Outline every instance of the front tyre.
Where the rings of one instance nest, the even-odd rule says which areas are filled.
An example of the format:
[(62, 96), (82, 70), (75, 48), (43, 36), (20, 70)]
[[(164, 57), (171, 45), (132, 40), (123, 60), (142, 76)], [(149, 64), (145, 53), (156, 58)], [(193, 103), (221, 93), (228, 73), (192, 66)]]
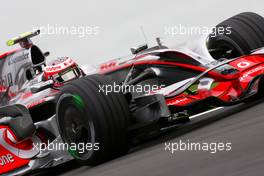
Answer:
[[(129, 117), (129, 110), (127, 101), (121, 92), (111, 92), (106, 95), (104, 92), (100, 92), (99, 86), (106, 85), (112, 85), (112, 82), (106, 76), (100, 75), (92, 75), (76, 80), (67, 84), (63, 87), (59, 96), (57, 107), (57, 121), (61, 136), (64, 142), (70, 146), (75, 145), (78, 147), (69, 150), (70, 153), (79, 163), (87, 165), (95, 165), (121, 155), (128, 151), (127, 129)], [(83, 150), (84, 146), (86, 146), (85, 150)]]

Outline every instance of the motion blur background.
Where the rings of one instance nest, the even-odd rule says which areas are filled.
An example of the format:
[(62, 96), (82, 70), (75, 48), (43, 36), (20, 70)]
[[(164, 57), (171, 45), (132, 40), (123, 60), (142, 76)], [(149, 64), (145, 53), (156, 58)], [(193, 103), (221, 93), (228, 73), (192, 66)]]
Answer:
[(1, 1), (0, 12), (1, 29), (0, 32), (0, 51), (3, 52), (10, 50), (5, 44), (7, 40), (21, 33), (32, 30), (33, 28), (41, 26), (64, 26), (68, 27), (89, 26), (99, 26), (99, 33), (96, 35), (86, 35), (84, 38), (77, 35), (42, 35), (42, 37), (33, 39), (35, 43), (39, 45), (43, 51), (51, 51), (51, 58), (57, 56), (69, 56), (74, 58), (82, 64), (88, 64), (95, 65), (101, 62), (114, 58), (128, 55), (130, 47), (141, 44), (145, 42), (144, 36), (141, 30), (142, 27), (146, 35), (147, 39), (150, 44), (155, 41), (155, 37), (160, 36), (164, 43), (170, 45), (178, 43), (189, 37), (180, 35), (170, 36), (165, 34), (165, 26), (174, 26), (179, 24), (189, 26), (206, 26), (210, 27), (235, 14), (246, 11), (252, 11), (264, 15), (264, 2), (255, 0), (245, 1), (237, 0), (233, 1), (227, 0), (216, 1), (208, 0), (199, 1), (195, 0), (187, 0), (183, 1), (167, 0), (160, 1), (148, 0), (132, 0), (134, 1), (118, 0), (107, 1), (99, 0), (77, 0), (73, 1), (61, 0), (41, 0), (43, 1), (28, 0), (24, 1), (20, 0)]

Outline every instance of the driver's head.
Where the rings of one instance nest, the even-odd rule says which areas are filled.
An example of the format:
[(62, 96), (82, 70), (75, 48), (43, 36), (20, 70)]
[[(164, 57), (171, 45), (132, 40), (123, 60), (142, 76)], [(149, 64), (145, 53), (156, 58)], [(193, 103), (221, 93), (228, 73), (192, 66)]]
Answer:
[(44, 76), (46, 80), (52, 79), (56, 82), (60, 83), (64, 83), (69, 81), (80, 77), (83, 75), (81, 70), (78, 66), (71, 58), (66, 57), (62, 57), (54, 60), (49, 63), (48, 62), (46, 66), (44, 69)]

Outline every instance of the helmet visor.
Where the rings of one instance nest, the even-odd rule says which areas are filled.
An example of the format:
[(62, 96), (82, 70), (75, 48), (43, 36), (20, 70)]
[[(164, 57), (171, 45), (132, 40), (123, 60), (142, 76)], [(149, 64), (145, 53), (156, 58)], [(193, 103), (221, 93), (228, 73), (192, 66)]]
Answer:
[(55, 81), (57, 81), (61, 83), (67, 82), (80, 77), (81, 75), (80, 70), (76, 67), (72, 68), (74, 67), (71, 67), (62, 72), (57, 74), (57, 75), (54, 76)]

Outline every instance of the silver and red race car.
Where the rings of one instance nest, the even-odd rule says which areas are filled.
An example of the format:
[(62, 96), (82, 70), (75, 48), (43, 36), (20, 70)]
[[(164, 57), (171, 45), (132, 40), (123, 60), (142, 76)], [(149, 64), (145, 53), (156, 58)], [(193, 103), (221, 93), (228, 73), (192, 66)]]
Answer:
[(80, 164), (95, 165), (119, 156), (127, 152), (133, 139), (138, 138), (168, 127), (188, 123), (193, 115), (223, 107), (255, 100), (264, 96), (264, 37), (264, 18), (254, 13), (245, 12), (232, 17), (221, 23), (216, 27), (231, 27), (231, 33), (212, 34), (174, 49), (166, 47), (157, 39), (158, 46), (150, 48), (145, 44), (131, 50), (133, 55), (128, 58), (115, 59), (100, 65), (93, 71), (78, 66), (71, 58), (63, 57), (47, 63), (45, 58), (49, 53), (42, 53), (40, 49), (31, 42), (30, 38), (37, 35), (39, 31), (22, 35), (9, 41), (8, 45), (20, 44), (22, 48), (0, 55), (1, 78), (0, 139), (0, 174), (19, 175), (38, 169), (52, 167), (75, 158)]

